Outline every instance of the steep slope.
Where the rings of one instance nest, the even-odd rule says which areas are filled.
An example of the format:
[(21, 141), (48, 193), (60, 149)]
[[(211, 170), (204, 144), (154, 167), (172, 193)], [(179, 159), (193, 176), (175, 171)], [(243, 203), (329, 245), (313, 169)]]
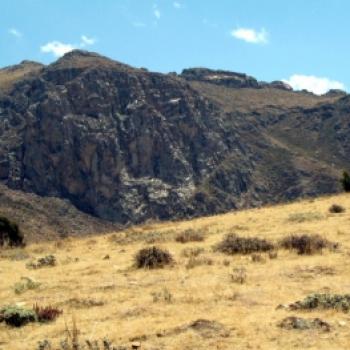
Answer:
[[(311, 195), (337, 191), (337, 180), (340, 170), (333, 168), (328, 158), (316, 158), (309, 155), (307, 143), (299, 145), (299, 141), (290, 136), (286, 124), (294, 134), (299, 134), (298, 125), (292, 127), (296, 115), (307, 118), (324, 105), (331, 105), (335, 113), (342, 114), (338, 94), (319, 97), (310, 94), (293, 92), (277, 83), (259, 83), (253, 78), (235, 73), (221, 72), (225, 79), (208, 79), (209, 70), (205, 70), (205, 80), (201, 81), (202, 70), (193, 78), (189, 69), (184, 75), (154, 73), (128, 66), (96, 54), (83, 51), (72, 51), (56, 62), (17, 79), (0, 97), (0, 180), (10, 188), (68, 199), (80, 210), (101, 218), (122, 223), (144, 221), (148, 219), (170, 219), (222, 212), (235, 208), (253, 206)], [(348, 140), (346, 136), (339, 140), (342, 149), (347, 150)], [(348, 158), (346, 154), (337, 164), (344, 166)], [(331, 147), (334, 139), (330, 139), (325, 148)], [(241, 79), (240, 85), (232, 82)]]
[(63, 199), (52, 197), (44, 197), (31, 193), (27, 193), (22, 191), (10, 190), (7, 186), (0, 184), (0, 216), (5, 216), (13, 220), (19, 224), (20, 228), (24, 235), (26, 243), (63, 238), (69, 236), (71, 237), (84, 235), (113, 232), (120, 228), (116, 225), (81, 212), (77, 209), (68, 201)]

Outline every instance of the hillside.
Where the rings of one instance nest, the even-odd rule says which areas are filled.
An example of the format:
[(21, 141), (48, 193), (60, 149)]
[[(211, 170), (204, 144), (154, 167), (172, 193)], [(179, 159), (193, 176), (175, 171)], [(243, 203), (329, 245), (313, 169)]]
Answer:
[[(28, 350), (35, 349), (39, 340), (49, 339), (56, 346), (66, 335), (66, 324), (71, 328), (71, 316), (75, 316), (80, 333), (80, 339), (101, 339), (106, 336), (116, 344), (130, 347), (131, 341), (139, 340), (143, 349), (263, 349), (349, 349), (349, 313), (338, 310), (288, 310), (286, 306), (314, 293), (348, 294), (350, 241), (348, 233), (350, 229), (350, 197), (346, 194), (236, 212), (188, 221), (136, 226), (122, 232), (87, 238), (69, 238), (50, 243), (31, 244), (23, 250), (2, 250), (0, 260), (0, 296), (1, 304), (17, 303), (30, 308), (33, 303), (58, 306), (64, 312), (55, 322), (41, 325), (35, 323), (16, 329), (0, 324), (0, 349), (22, 350), (24, 341)], [(311, 255), (299, 255), (294, 251), (278, 249), (276, 258), (268, 253), (227, 255), (211, 249), (227, 234), (233, 232), (240, 236), (265, 238), (275, 244), (281, 239), (293, 233), (319, 234), (340, 246), (335, 249), (326, 249)], [(174, 265), (154, 270), (134, 268), (134, 257), (138, 250), (154, 244), (169, 250), (175, 261)], [(306, 319), (321, 318), (314, 323), (322, 329), (284, 329), (277, 325), (288, 316), (297, 316)], [(57, 260), (57, 266), (31, 270), (26, 268), (27, 262), (52, 253)], [(22, 277), (28, 277), (42, 284), (38, 288), (15, 295), (13, 287)], [(205, 237), (203, 242), (175, 243), (175, 237), (189, 229)], [(342, 213), (329, 213), (328, 208), (335, 203), (341, 205), (347, 210)], [(242, 268), (247, 278), (240, 284), (237, 280), (237, 274)]]
[(138, 223), (154, 220), (180, 219), (226, 212), (233, 209), (247, 208), (339, 191), (338, 178), (349, 163), (349, 136), (348, 114), (350, 103), (347, 95), (339, 92), (318, 96), (305, 92), (295, 92), (283, 82), (264, 83), (244, 74), (204, 69), (187, 69), (181, 74), (162, 74), (132, 67), (91, 52), (74, 50), (48, 66), (25, 61), (19, 65), (0, 70), (0, 182), (12, 189), (67, 200), (80, 211), (102, 219), (122, 224)]

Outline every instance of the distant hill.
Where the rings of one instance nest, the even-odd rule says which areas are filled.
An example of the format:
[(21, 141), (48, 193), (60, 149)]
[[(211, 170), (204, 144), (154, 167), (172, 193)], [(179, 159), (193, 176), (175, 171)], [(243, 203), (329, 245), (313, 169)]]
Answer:
[(131, 67), (94, 53), (76, 50), (67, 54), (54, 63), (47, 66), (25, 61), (19, 65), (0, 70), (0, 181), (9, 188), (68, 200), (81, 211), (103, 219), (119, 223), (138, 223), (150, 219), (174, 219), (219, 213), (238, 208), (259, 206), (265, 203), (286, 201), (301, 197), (337, 192), (339, 173), (349, 165), (349, 122), (350, 100), (348, 95), (335, 91), (320, 97), (306, 92), (296, 92), (282, 82), (264, 83), (244, 74), (198, 68), (185, 70), (182, 74), (161, 74)]

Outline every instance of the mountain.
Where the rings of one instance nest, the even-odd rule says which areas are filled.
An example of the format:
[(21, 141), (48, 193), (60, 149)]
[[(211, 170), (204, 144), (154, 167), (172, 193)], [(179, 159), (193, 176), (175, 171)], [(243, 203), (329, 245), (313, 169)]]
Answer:
[(342, 92), (335, 92), (320, 96), (305, 92), (296, 92), (282, 82), (263, 83), (245, 74), (199, 68), (187, 69), (180, 74), (162, 74), (132, 67), (90, 52), (74, 50), (48, 66), (25, 61), (19, 65), (0, 70), (0, 181), (9, 188), (39, 195), (66, 199), (81, 211), (103, 219), (119, 223), (138, 223), (150, 219), (173, 219), (218, 213), (233, 209), (289, 200), (301, 197), (337, 192), (339, 173), (348, 167), (350, 97)]

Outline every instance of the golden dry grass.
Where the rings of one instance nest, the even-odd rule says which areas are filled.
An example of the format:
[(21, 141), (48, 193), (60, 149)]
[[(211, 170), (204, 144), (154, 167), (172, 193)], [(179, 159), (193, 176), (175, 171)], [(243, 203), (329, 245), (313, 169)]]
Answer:
[[(38, 340), (51, 339), (54, 343), (65, 337), (65, 322), (70, 323), (74, 314), (83, 339), (100, 339), (107, 336), (117, 344), (129, 344), (134, 339), (141, 339), (142, 349), (350, 349), (350, 315), (342, 312), (330, 311), (293, 312), (286, 310), (275, 310), (278, 305), (297, 301), (314, 292), (347, 293), (350, 287), (350, 196), (346, 194), (232, 213), (182, 222), (171, 222), (134, 227), (126, 233), (82, 239), (68, 239), (53, 243), (32, 244), (24, 250), (33, 258), (54, 253), (58, 261), (57, 267), (29, 270), (24, 266), (28, 260), (14, 261), (9, 259), (14, 252), (3, 252), (0, 259), (0, 304), (18, 303), (47, 305), (51, 304), (63, 309), (64, 314), (51, 324), (31, 324), (19, 329), (12, 329), (0, 323), (0, 349), (13, 350), (35, 349)], [(229, 231), (244, 236), (257, 236), (275, 241), (291, 233), (317, 233), (330, 240), (342, 243), (339, 251), (324, 251), (322, 255), (300, 256), (292, 252), (280, 250), (276, 259), (270, 260), (266, 254), (265, 262), (253, 262), (250, 256), (226, 256), (211, 249)], [(148, 245), (145, 239), (167, 249), (174, 255), (176, 265), (158, 270), (136, 270), (133, 266), (133, 257), (139, 249)], [(276, 325), (282, 318), (293, 315), (304, 317), (319, 317), (331, 324), (331, 332), (324, 333), (313, 330), (283, 330)], [(44, 284), (39, 289), (27, 291), (19, 296), (14, 293), (13, 286), (22, 276), (27, 276)], [(187, 229), (194, 229), (205, 233), (206, 238), (203, 242), (177, 243), (174, 239), (178, 233)], [(226, 332), (211, 331), (205, 328), (202, 333), (185, 326), (198, 319), (221, 322)], [(190, 269), (186, 268), (189, 258), (182, 254), (183, 248), (200, 247), (205, 251), (198, 256), (204, 262)], [(230, 276), (233, 269), (244, 266), (247, 273), (246, 284), (233, 283)], [(330, 214), (328, 209), (334, 202), (346, 207), (346, 213)], [(111, 259), (102, 259), (108, 254)]]

